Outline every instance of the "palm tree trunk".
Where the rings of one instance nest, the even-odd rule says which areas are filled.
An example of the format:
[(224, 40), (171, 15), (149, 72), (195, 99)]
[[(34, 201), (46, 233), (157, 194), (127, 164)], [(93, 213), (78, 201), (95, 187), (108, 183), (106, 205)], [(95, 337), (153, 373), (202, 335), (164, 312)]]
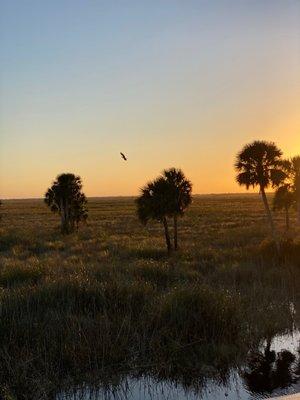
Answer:
[(66, 214), (66, 232), (69, 233), (70, 233), (71, 228), (70, 224), (71, 224), (70, 218), (70, 214), (69, 205), (68, 201), (66, 200), (65, 204)]
[(289, 212), (289, 208), (287, 207), (285, 207), (285, 211), (286, 215), (285, 214), (286, 218), (286, 231), (289, 231), (290, 223)]
[(267, 216), (269, 223), (271, 229), (272, 237), (276, 245), (277, 250), (279, 251), (279, 245), (277, 237), (275, 232), (275, 228), (273, 218), (271, 212), (266, 195), (264, 188), (261, 187), (260, 189)]
[(70, 232), (70, 227), (71, 229), (70, 222), (70, 216), (69, 212), (68, 203), (66, 199), (62, 198), (61, 201), (61, 208), (60, 212), (61, 216), (61, 232), (65, 234), (71, 233)]
[(65, 206), (62, 198), (60, 201), (60, 208), (61, 224), (61, 233), (65, 233), (66, 223)]
[(178, 226), (177, 222), (178, 221), (177, 219), (177, 215), (174, 215), (174, 249), (177, 250), (178, 248), (178, 229), (177, 224)]
[(162, 221), (164, 226), (165, 236), (166, 243), (168, 252), (169, 255), (172, 249), (172, 247), (169, 233), (167, 220), (165, 216)]
[(300, 177), (298, 176), (296, 176), (295, 183), (296, 202), (297, 210), (297, 222), (300, 226)]

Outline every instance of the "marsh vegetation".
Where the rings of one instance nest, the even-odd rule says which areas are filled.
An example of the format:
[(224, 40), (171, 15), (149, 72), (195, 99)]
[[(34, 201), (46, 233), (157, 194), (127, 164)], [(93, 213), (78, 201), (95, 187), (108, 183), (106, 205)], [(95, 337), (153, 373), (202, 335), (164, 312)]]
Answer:
[[(164, 248), (163, 225), (151, 220), (145, 228), (138, 222), (134, 198), (89, 199), (89, 221), (71, 235), (61, 235), (58, 218), (46, 208), (42, 200), (3, 201), (0, 241), (1, 257), (0, 282), (1, 288), (0, 373), (1, 385), (4, 398), (53, 399), (57, 392), (76, 384), (96, 383), (112, 374), (133, 371), (183, 381), (188, 378), (195, 382), (204, 376), (225, 376), (231, 367), (240, 365), (250, 351), (277, 334), (292, 331), (295, 326), (295, 312), (300, 286), (300, 245), (295, 211), (291, 212), (291, 228), (294, 240), (282, 240), (280, 258), (274, 249), (264, 217), (263, 205), (257, 195), (197, 196), (178, 227), (180, 250), (168, 256)], [(274, 222), (284, 238), (285, 226), (285, 214), (276, 213)]]

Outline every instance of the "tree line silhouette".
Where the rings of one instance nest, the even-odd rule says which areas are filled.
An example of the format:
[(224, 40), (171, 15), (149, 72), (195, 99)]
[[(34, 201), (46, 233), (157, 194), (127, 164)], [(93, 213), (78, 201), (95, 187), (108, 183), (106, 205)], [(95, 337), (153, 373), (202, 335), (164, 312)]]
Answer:
[[(239, 185), (244, 185), (248, 189), (258, 187), (262, 198), (273, 239), (279, 249), (279, 243), (275, 228), (272, 212), (266, 194), (266, 190), (271, 187), (276, 189), (273, 201), (273, 210), (284, 210), (286, 218), (286, 230), (290, 227), (289, 211), (294, 206), (297, 210), (297, 218), (300, 225), (300, 156), (296, 156), (290, 159), (282, 159), (282, 152), (273, 142), (263, 141), (255, 141), (244, 146), (236, 158), (235, 167), (237, 174), (236, 179)], [(136, 199), (137, 215), (142, 224), (146, 225), (149, 220), (156, 220), (163, 225), (167, 251), (178, 250), (178, 217), (183, 216), (192, 201), (192, 184), (185, 176), (181, 169), (171, 168), (163, 171), (161, 175), (141, 188), (139, 197)], [(82, 191), (81, 177), (69, 173), (59, 175), (45, 194), (45, 203), (50, 207), (51, 211), (59, 214), (61, 221), (61, 233), (68, 234), (79, 228), (79, 224), (87, 219), (88, 214), (86, 197)], [(171, 239), (169, 229), (169, 219), (173, 220), (173, 242)]]

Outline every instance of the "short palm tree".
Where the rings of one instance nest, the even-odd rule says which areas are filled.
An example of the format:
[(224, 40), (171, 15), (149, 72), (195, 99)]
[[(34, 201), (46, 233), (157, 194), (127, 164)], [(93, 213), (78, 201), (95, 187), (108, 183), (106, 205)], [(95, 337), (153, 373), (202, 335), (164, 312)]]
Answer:
[(168, 218), (173, 218), (174, 224), (174, 245), (175, 251), (178, 247), (177, 228), (177, 220), (178, 216), (182, 216), (187, 208), (191, 203), (192, 199), (191, 194), (192, 186), (191, 182), (186, 179), (184, 173), (179, 169), (171, 168), (171, 169), (163, 171), (162, 175), (153, 181), (148, 183), (145, 187), (141, 189), (141, 194), (136, 201), (137, 205), (137, 210), (140, 221), (145, 224), (151, 219), (159, 221), (164, 225), (165, 237), (168, 253), (171, 253), (172, 247), (168, 224)]
[(162, 176), (153, 181), (148, 183), (141, 190), (141, 194), (136, 200), (138, 217), (145, 226), (149, 220), (157, 220), (163, 224), (167, 249), (169, 254), (171, 252), (172, 248), (169, 231), (167, 217), (170, 216), (169, 209), (169, 202), (168, 193), (169, 187), (166, 181)]
[(192, 202), (192, 186), (191, 181), (187, 180), (182, 170), (174, 168), (172, 168), (163, 171), (163, 176), (166, 180), (169, 186), (170, 207), (170, 211), (173, 217), (174, 225), (174, 249), (177, 250), (178, 248), (178, 216), (183, 216), (185, 211)]
[(66, 234), (72, 232), (76, 225), (78, 228), (79, 221), (87, 219), (87, 211), (86, 207), (87, 199), (81, 190), (82, 186), (81, 178), (70, 173), (65, 173), (58, 176), (51, 187), (47, 191), (45, 195), (45, 202), (50, 208), (52, 212), (59, 213), (61, 220), (61, 232)]
[(283, 210), (285, 211), (286, 223), (286, 230), (288, 231), (290, 226), (290, 222), (289, 213), (291, 207), (295, 205), (295, 193), (291, 190), (291, 186), (289, 184), (285, 184), (281, 186), (276, 190), (273, 200), (273, 209), (274, 211), (278, 210), (279, 211)]
[(239, 185), (244, 185), (247, 189), (258, 186), (262, 197), (273, 238), (277, 244), (273, 218), (271, 212), (266, 195), (265, 190), (269, 187), (277, 187), (283, 182), (286, 177), (286, 174), (283, 169), (282, 153), (273, 142), (261, 141), (255, 141), (252, 143), (247, 145), (238, 153), (235, 164), (235, 168), (238, 173), (236, 178)]
[(72, 223), (71, 229), (72, 231), (75, 227), (77, 231), (79, 227), (79, 222), (86, 221), (88, 216), (87, 204), (87, 200), (85, 195), (84, 194), (79, 192), (74, 200), (71, 212), (71, 225)]

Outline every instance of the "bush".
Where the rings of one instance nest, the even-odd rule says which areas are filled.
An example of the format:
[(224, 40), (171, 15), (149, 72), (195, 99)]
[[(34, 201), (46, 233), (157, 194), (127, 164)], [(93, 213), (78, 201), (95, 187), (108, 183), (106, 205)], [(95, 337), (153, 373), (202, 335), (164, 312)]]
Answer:
[(222, 290), (213, 290), (205, 286), (191, 287), (176, 288), (163, 298), (161, 306), (161, 310), (159, 318), (159, 325), (165, 332), (165, 338), (169, 338), (184, 343), (203, 341), (216, 343), (230, 341), (234, 337), (237, 339), (241, 332), (242, 319), (241, 314), (241, 305), (239, 297)]

